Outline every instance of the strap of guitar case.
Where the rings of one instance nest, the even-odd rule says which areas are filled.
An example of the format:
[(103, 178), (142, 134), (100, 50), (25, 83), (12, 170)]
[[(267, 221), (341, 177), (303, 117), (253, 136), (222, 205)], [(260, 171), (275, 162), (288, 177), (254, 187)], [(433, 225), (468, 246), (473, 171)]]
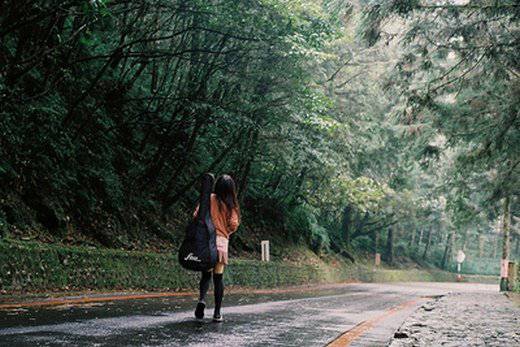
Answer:
[(211, 233), (211, 231), (215, 232), (213, 223), (211, 219), (210, 204), (211, 195), (215, 179), (211, 173), (206, 173), (202, 178), (201, 192), (199, 200), (199, 211), (197, 217), (197, 219), (205, 224), (208, 228)]
[(210, 173), (205, 173), (202, 179), (202, 184), (199, 204), (199, 212), (197, 218), (201, 221), (206, 225), (206, 229), (208, 233), (209, 239), (209, 243), (210, 257), (214, 262), (212, 260), (213, 265), (215, 265), (217, 261), (216, 235), (216, 231), (211, 217), (211, 194), (212, 194), (215, 181), (214, 175)]

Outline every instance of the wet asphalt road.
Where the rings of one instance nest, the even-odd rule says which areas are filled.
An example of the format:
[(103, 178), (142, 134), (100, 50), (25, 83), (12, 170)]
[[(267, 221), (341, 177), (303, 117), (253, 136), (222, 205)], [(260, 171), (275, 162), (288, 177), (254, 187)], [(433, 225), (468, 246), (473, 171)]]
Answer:
[(194, 298), (177, 297), (108, 302), (81, 305), (9, 310), (0, 311), (0, 346), (221, 346), (323, 346), (336, 339), (349, 330), (358, 331), (349, 340), (351, 346), (385, 346), (404, 320), (432, 296), (443, 295), (449, 292), (498, 292), (498, 287), (494, 285), (443, 283), (402, 283), (398, 284), (348, 284), (327, 289), (299, 291), (294, 293), (253, 295), (241, 294), (227, 295), (224, 299), (224, 323), (211, 323), (211, 300), (206, 311), (207, 318), (202, 322), (194, 321), (192, 309), (196, 302)]

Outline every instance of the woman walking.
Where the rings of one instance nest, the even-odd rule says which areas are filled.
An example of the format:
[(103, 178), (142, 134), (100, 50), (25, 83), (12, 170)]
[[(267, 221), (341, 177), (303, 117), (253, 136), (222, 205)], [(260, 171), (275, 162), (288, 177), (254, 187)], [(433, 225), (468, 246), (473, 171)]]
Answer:
[[(222, 322), (221, 306), (224, 292), (223, 274), (225, 266), (228, 264), (228, 250), (229, 236), (237, 230), (240, 220), (240, 211), (237, 198), (236, 186), (234, 180), (228, 175), (222, 175), (217, 180), (215, 185), (214, 194), (211, 194), (210, 203), (210, 212), (212, 221), (215, 227), (218, 261), (216, 265), (213, 269), (206, 272), (202, 272), (199, 287), (199, 299), (195, 311), (195, 316), (198, 320), (203, 318), (206, 305), (205, 299), (209, 286), (212, 275), (213, 277), (215, 304), (213, 319), (216, 322)], [(198, 206), (194, 214), (195, 217), (198, 212)]]

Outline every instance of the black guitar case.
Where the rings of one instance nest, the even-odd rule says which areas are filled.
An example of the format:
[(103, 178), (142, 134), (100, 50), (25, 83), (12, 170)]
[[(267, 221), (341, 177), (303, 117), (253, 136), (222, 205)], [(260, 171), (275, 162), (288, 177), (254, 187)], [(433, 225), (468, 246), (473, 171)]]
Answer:
[(203, 175), (198, 214), (195, 219), (190, 222), (186, 229), (185, 238), (181, 245), (178, 254), (179, 261), (182, 267), (189, 270), (196, 271), (206, 271), (213, 268), (217, 262), (216, 233), (211, 217), (210, 210), (210, 199), (215, 180), (214, 176), (210, 173)]

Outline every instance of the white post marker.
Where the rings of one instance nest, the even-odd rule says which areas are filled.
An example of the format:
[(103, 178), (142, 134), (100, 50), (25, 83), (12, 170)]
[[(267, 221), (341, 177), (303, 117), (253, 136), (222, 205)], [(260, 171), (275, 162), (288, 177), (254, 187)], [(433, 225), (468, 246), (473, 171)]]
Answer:
[(270, 262), (269, 246), (269, 242), (268, 240), (265, 240), (261, 241), (261, 256), (262, 261)]
[(375, 256), (375, 266), (380, 266), (381, 262), (381, 255), (380, 253), (376, 253)]
[(461, 264), (464, 262), (465, 258), (465, 253), (461, 250), (459, 250), (457, 254), (456, 260), (457, 262), (457, 281), (461, 281), (462, 278), (460, 273), (461, 269)]

